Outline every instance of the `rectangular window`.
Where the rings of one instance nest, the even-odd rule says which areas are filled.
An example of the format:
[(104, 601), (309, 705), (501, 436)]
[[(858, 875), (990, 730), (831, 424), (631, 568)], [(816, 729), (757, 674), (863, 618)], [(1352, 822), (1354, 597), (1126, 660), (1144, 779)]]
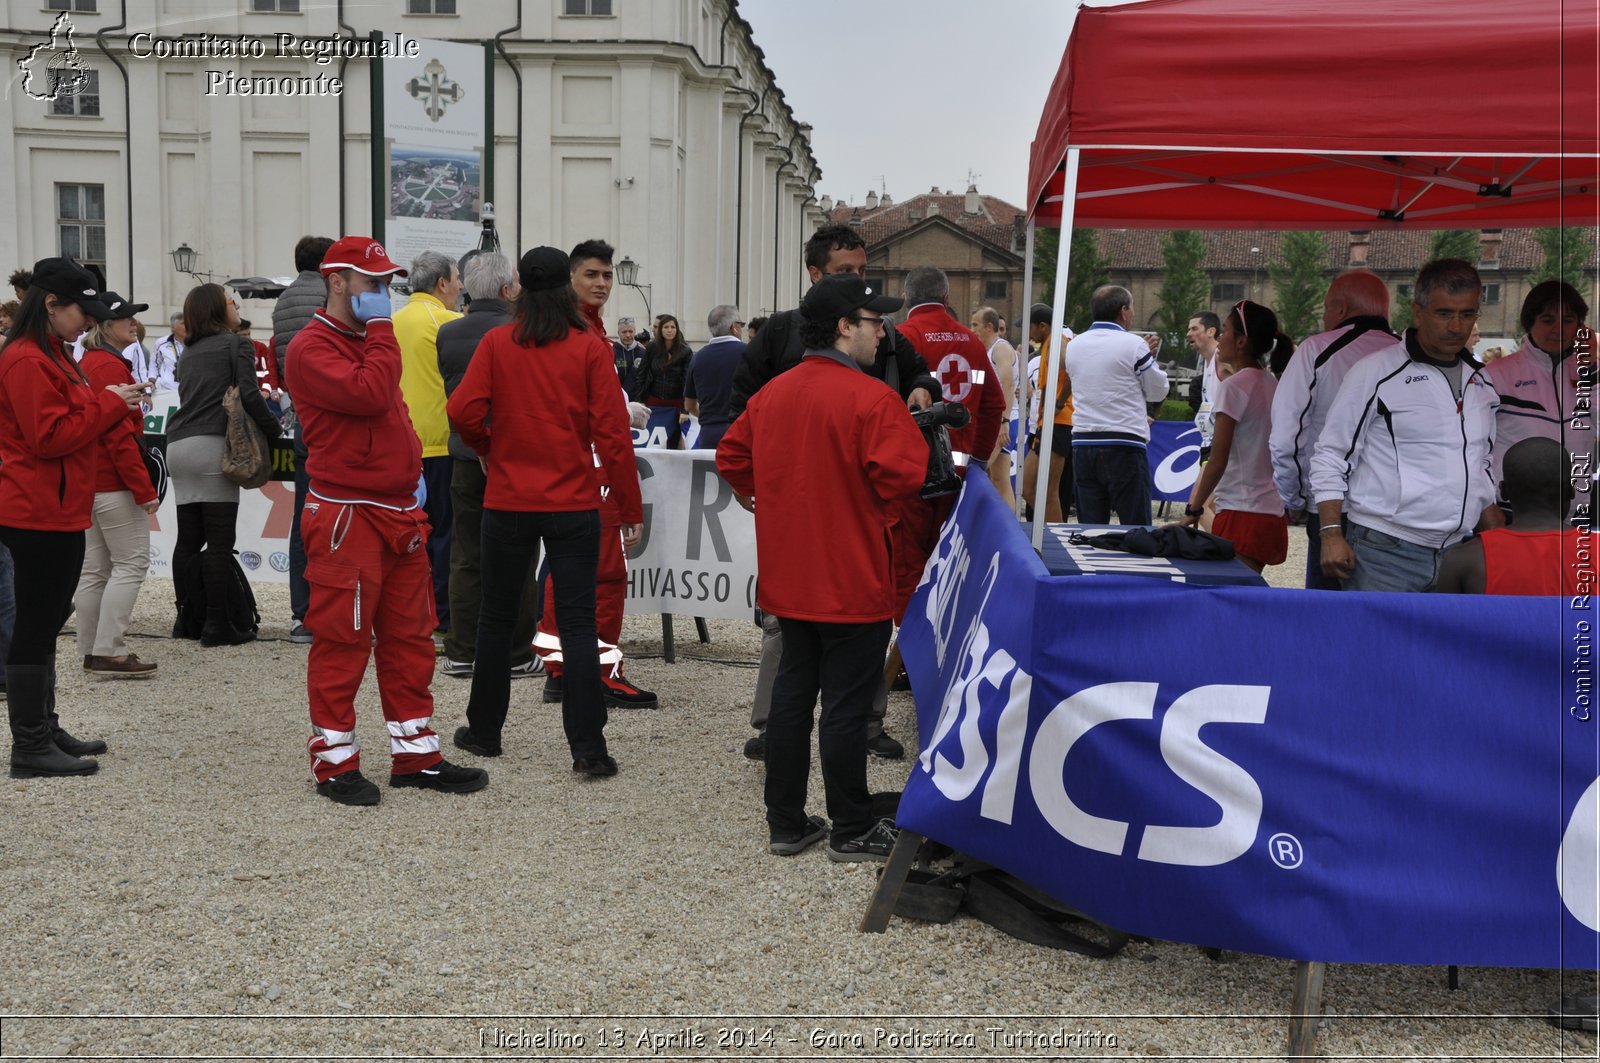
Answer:
[(1004, 280), (988, 280), (985, 284), (985, 300), (1004, 300), (1007, 296), (1008, 282)]
[(45, 10), (54, 11), (74, 11), (82, 13), (92, 13), (97, 12), (97, 0), (46, 0)]
[(457, 15), (457, 0), (408, 0), (407, 9), (407, 14), (414, 15)]
[(84, 263), (94, 263), (104, 268), (106, 262), (105, 209), (105, 190), (102, 184), (56, 184), (57, 225), (61, 255), (73, 257)]
[(564, 7), (563, 14), (567, 16), (585, 16), (608, 17), (613, 14), (613, 7), (612, 0), (564, 0)]
[(1501, 283), (1488, 283), (1483, 286), (1482, 303), (1485, 305), (1498, 305), (1501, 300)]
[(251, 12), (256, 13), (279, 13), (294, 14), (300, 12), (300, 0), (251, 0)]
[(51, 70), (51, 88), (57, 97), (51, 101), (49, 114), (53, 115), (98, 117), (100, 113), (100, 99), (98, 70), (83, 70), (83, 81), (72, 80), (75, 72), (68, 70)]
[(1246, 285), (1242, 282), (1213, 282), (1212, 289), (1212, 302), (1234, 303), (1246, 297)]

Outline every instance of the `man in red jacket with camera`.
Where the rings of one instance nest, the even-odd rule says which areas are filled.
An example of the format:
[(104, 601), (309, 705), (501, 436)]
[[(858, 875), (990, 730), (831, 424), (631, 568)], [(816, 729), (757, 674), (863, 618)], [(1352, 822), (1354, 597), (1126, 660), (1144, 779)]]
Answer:
[(435, 614), (431, 572), (425, 547), (430, 528), (420, 504), (421, 448), (400, 390), (401, 358), (392, 327), (389, 279), (406, 274), (374, 239), (350, 236), (331, 245), (319, 270), (328, 283), (328, 303), (292, 340), (287, 361), (288, 387), (295, 398), (307, 447), (310, 490), (301, 523), (311, 596), (304, 624), (313, 636), (307, 674), (312, 734), (308, 744), (317, 792), (340, 804), (373, 805), (381, 799), (378, 787), (360, 774), (354, 704), (369, 658), (376, 654), (380, 698), (391, 742), (391, 786), (464, 793), (487, 786), (488, 773), (444, 762), (432, 724)]
[[(717, 448), (718, 469), (736, 493), (754, 501), (758, 549), (760, 607), (778, 618), (784, 642), (767, 724), (765, 797), (771, 853), (793, 856), (827, 836), (832, 861), (886, 860), (895, 838), (890, 824), (872, 820), (866, 773), (868, 716), (880, 677), (896, 604), (890, 546), (893, 502), (917, 494), (925, 478), (929, 449), (896, 391), (863, 371), (874, 363), (885, 314), (901, 308), (901, 300), (879, 296), (854, 272), (820, 278), (801, 303), (799, 329), (806, 351), (799, 365), (763, 385)], [(820, 689), (823, 701), (817, 728), (823, 778), (831, 824), (805, 812), (812, 713)]]

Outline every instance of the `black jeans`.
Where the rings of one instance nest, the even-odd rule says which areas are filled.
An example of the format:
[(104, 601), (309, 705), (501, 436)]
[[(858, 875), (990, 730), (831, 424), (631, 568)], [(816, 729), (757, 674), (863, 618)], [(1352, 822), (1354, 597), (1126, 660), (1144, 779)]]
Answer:
[(1083, 524), (1109, 524), (1112, 511), (1116, 511), (1119, 523), (1126, 525), (1149, 525), (1151, 521), (1151, 497), (1149, 468), (1145, 448), (1137, 445), (1102, 444), (1084, 444), (1075, 440), (1072, 446), (1078, 519)]
[[(477, 461), (454, 459), (455, 467), (450, 478), (452, 522), (449, 562), (449, 602), (450, 628), (444, 639), (445, 656), (452, 661), (471, 662), (475, 660), (476, 640), (483, 590), (480, 550), (486, 476)], [(542, 600), (542, 589), (537, 580), (530, 579), (521, 600), (516, 623), (512, 631), (510, 662), (513, 666), (524, 665), (533, 659), (532, 641)]]
[(221, 616), (225, 611), (228, 584), (231, 578), (231, 559), (235, 545), (238, 503), (199, 502), (177, 506), (177, 535), (172, 564), (174, 573), (181, 572), (195, 554), (200, 554), (208, 611)]
[(449, 595), (450, 548), (452, 533), (452, 513), (450, 484), (455, 460), (447, 456), (423, 458), (422, 469), (427, 491), (424, 509), (432, 530), (426, 547), (428, 554), (433, 583), (438, 629), (448, 631), (450, 627)]
[(82, 531), (72, 532), (41, 531), (0, 526), (0, 542), (10, 551), (14, 564), (15, 626), (6, 659), (7, 666), (47, 666), (56, 653), (56, 638), (73, 610), (72, 601), (82, 569), (85, 552), (85, 535)]
[(563, 724), (573, 759), (592, 759), (608, 753), (603, 732), (607, 717), (601, 681), (596, 626), (596, 589), (600, 528), (599, 510), (572, 512), (515, 512), (484, 508), (480, 553), (483, 593), (477, 627), (475, 666), (467, 715), (472, 735), (488, 745), (499, 745), (509, 703), (511, 635), (527, 585), (536, 567), (541, 539), (548, 555), (563, 653)]
[(885, 656), (892, 629), (890, 620), (850, 625), (779, 618), (783, 649), (767, 724), (765, 800), (769, 827), (776, 831), (804, 830), (813, 713), (820, 691), (821, 711), (817, 726), (821, 768), (833, 840), (846, 840), (862, 834), (873, 825), (866, 773), (868, 721), (876, 688), (882, 680)]
[(300, 531), (301, 525), (301, 516), (309, 491), (309, 477), (304, 466), (304, 457), (297, 452), (297, 467), (295, 479), (295, 499), (289, 544), (289, 575), (291, 614), (296, 623), (303, 621), (310, 602), (310, 588), (305, 576), (306, 556)]

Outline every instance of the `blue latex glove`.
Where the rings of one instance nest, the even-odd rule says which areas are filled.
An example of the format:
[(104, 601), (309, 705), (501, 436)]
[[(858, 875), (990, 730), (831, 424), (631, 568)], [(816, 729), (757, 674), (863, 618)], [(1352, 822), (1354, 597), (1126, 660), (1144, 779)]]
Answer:
[(416, 490), (414, 494), (415, 502), (417, 507), (425, 507), (428, 497), (425, 474), (419, 478)]
[(385, 283), (377, 291), (356, 293), (351, 302), (353, 316), (359, 321), (366, 323), (379, 318), (388, 319), (391, 315), (392, 309), (389, 287)]

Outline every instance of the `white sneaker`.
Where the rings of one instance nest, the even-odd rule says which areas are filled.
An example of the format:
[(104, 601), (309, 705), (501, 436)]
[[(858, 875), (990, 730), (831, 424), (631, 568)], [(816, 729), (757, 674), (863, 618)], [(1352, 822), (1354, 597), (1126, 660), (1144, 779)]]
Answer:
[(520, 665), (514, 665), (510, 667), (510, 678), (514, 680), (543, 674), (543, 660), (535, 654), (528, 662)]
[(464, 678), (472, 678), (474, 671), (474, 663), (470, 661), (458, 661), (445, 657), (441, 666), (442, 674), (449, 677)]

